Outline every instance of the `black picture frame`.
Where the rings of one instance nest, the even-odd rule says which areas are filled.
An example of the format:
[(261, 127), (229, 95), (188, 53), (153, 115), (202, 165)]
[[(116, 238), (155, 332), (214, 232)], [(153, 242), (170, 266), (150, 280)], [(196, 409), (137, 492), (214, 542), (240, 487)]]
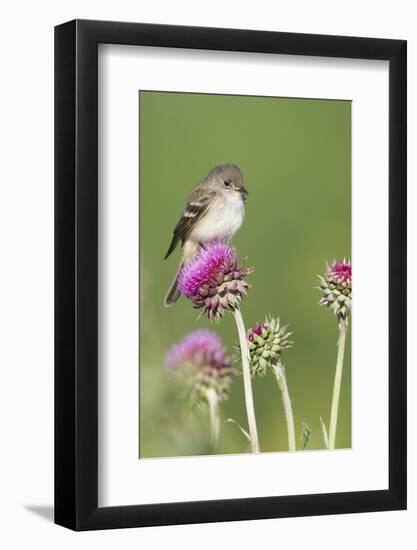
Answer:
[[(212, 28), (205, 28), (97, 21), (74, 20), (55, 27), (55, 523), (76, 530), (85, 530), (332, 514), (406, 509), (406, 41)], [(389, 488), (385, 490), (269, 497), (111, 507), (98, 507), (98, 288), (98, 45), (104, 43), (213, 50), (213, 56), (216, 50), (380, 60), (389, 60)]]

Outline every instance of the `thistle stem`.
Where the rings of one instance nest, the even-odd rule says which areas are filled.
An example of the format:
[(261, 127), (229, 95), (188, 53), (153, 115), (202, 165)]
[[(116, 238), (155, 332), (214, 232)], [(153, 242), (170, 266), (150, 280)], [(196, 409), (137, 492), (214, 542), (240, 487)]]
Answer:
[(210, 425), (211, 441), (214, 452), (217, 448), (219, 439), (220, 427), (220, 420), (218, 408), (218, 398), (215, 390), (211, 388), (207, 390), (206, 394), (206, 398), (209, 406), (210, 418)]
[(285, 416), (286, 420), (288, 437), (288, 443), (289, 451), (296, 451), (296, 446), (295, 429), (293, 412), (286, 379), (285, 368), (280, 362), (276, 364), (272, 365), (281, 393), (283, 402)]
[(329, 430), (329, 449), (334, 449), (335, 447), (338, 412), (343, 368), (343, 364), (346, 335), (346, 321), (340, 318), (339, 325), (338, 349), (336, 367), (333, 391), (331, 410)]
[(327, 431), (325, 424), (322, 418), (323, 417), (320, 417), (320, 421), (324, 443), (327, 450), (329, 447), (329, 443)]
[(260, 451), (258, 437), (255, 414), (249, 362), (249, 350), (246, 333), (243, 320), (240, 309), (237, 307), (234, 311), (234, 315), (237, 327), (239, 338), (241, 352), (242, 368), (244, 386), (245, 400), (251, 444), (251, 450), (256, 453)]

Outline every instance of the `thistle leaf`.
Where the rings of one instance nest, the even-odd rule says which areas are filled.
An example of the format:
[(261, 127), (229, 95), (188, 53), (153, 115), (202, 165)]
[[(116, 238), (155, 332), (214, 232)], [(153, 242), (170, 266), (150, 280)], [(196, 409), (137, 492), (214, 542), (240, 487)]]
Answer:
[(225, 421), (231, 423), (237, 426), (245, 437), (250, 445), (253, 443), (249, 434), (238, 422), (231, 418), (230, 418)]
[(305, 450), (311, 437), (312, 431), (307, 424), (303, 422), (303, 428), (301, 432), (300, 439), (300, 446), (301, 450)]

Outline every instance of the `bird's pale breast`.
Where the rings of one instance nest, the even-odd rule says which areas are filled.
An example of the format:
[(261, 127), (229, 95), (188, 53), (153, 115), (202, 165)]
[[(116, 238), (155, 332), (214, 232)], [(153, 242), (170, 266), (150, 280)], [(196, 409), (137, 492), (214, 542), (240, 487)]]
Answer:
[(198, 242), (207, 242), (215, 240), (227, 240), (231, 238), (240, 227), (243, 221), (245, 212), (245, 205), (242, 197), (240, 193), (228, 193), (227, 196), (216, 201), (210, 208), (202, 220), (198, 223), (190, 234), (189, 238)]

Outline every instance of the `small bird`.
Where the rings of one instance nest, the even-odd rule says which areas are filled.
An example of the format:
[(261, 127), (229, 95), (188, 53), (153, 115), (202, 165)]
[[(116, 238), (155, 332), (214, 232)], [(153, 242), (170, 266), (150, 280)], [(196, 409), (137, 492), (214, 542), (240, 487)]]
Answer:
[(243, 184), (243, 176), (239, 167), (233, 164), (215, 166), (188, 196), (186, 205), (178, 222), (174, 229), (171, 243), (164, 259), (167, 259), (177, 246), (181, 242), (181, 260), (177, 273), (164, 301), (165, 306), (169, 306), (175, 303), (180, 297), (180, 292), (176, 286), (180, 269), (196, 256), (200, 248), (212, 241), (220, 241), (228, 243), (240, 227), (244, 219), (246, 199), (248, 193)]

